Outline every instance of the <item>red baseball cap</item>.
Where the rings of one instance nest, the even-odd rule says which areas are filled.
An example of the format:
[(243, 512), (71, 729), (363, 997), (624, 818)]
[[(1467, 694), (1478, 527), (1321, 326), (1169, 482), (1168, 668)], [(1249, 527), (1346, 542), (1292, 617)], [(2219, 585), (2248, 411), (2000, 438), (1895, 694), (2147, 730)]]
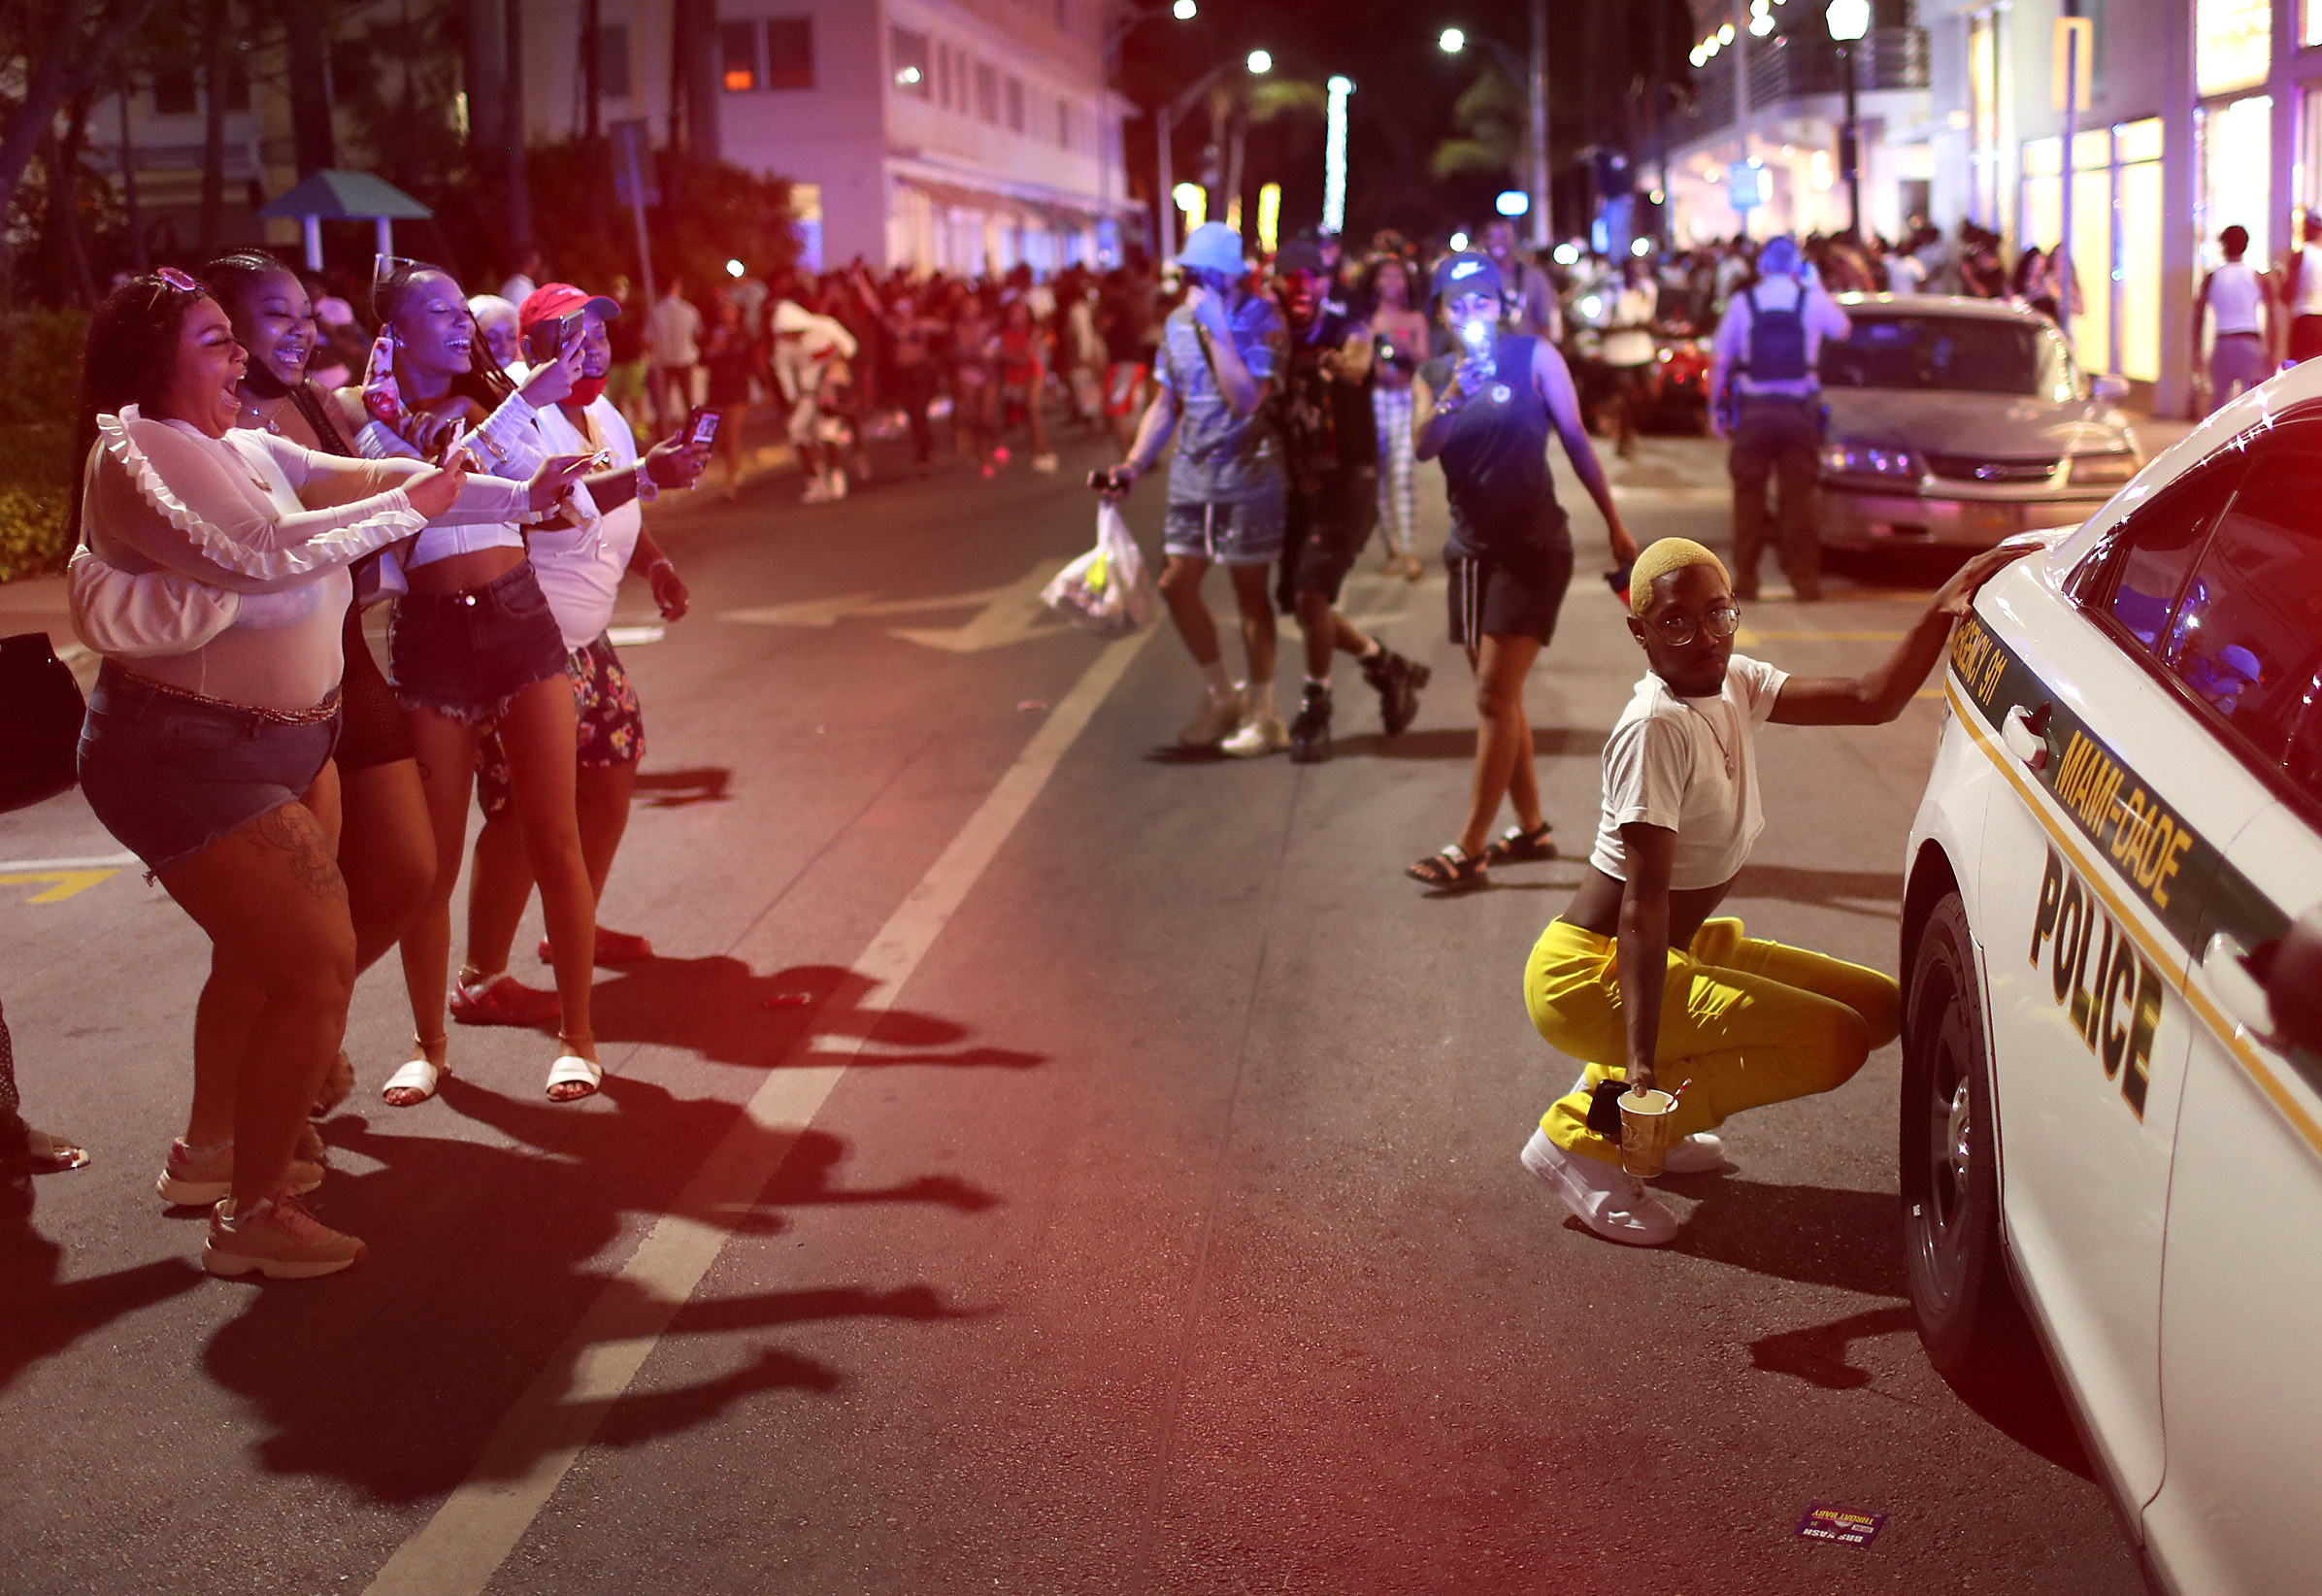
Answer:
[(621, 306), (612, 298), (601, 295), (590, 295), (571, 284), (556, 283), (539, 286), (518, 307), (519, 330), (527, 335), (536, 323), (567, 315), (577, 310), (584, 310), (608, 321), (621, 316)]

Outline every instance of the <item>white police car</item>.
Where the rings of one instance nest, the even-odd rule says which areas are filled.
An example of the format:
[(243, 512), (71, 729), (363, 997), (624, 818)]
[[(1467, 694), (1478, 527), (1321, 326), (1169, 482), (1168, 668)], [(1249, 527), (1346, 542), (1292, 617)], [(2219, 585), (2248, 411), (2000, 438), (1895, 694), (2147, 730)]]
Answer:
[(1940, 753), (1911, 834), (1902, 943), (1907, 1006), (1900, 1147), (1908, 1280), (1922, 1340), (1939, 1369), (1965, 1383), (2044, 1345), (2155, 1584), (2193, 1596), (2322, 1590), (2322, 362), (2241, 398), (2147, 466), (2091, 519), (1994, 579), (1954, 636)]

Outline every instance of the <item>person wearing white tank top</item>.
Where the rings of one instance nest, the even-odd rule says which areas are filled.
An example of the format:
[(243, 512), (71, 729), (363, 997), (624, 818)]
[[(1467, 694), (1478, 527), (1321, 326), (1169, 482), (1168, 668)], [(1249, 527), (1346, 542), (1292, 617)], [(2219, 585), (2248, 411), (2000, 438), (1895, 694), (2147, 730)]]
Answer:
[(2322, 353), (2322, 214), (2310, 214), (2305, 218), (2302, 241), (2287, 259), (2282, 296), (2288, 326), (2286, 356), (2291, 362), (2303, 361)]
[[(2243, 261), (2249, 238), (2245, 228), (2235, 224), (2224, 229), (2218, 240), (2227, 259), (2205, 279), (2194, 307), (2194, 342), (2200, 348), (2205, 311), (2212, 320), (2214, 336), (2209, 358), (2209, 412), (2213, 412), (2235, 397), (2264, 382), (2269, 372), (2272, 342), (2270, 335), (2272, 298), (2265, 278)], [(2316, 273), (2303, 286), (2322, 286), (2322, 273)]]

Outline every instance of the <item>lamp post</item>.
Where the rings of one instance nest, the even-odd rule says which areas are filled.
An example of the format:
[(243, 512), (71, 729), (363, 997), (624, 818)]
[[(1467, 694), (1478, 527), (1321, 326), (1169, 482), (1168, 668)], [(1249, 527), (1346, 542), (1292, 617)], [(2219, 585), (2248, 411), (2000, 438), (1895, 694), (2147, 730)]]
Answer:
[(1844, 123), (1841, 140), (1840, 160), (1848, 190), (1849, 227), (1859, 241), (1861, 234), (1861, 196), (1855, 48), (1870, 28), (1871, 11), (1869, 0), (1831, 0), (1824, 15), (1830, 37), (1840, 45), (1843, 75)]
[[(1548, 184), (1549, 152), (1546, 122), (1547, 43), (1544, 0), (1529, 0), (1530, 47), (1528, 57), (1519, 57), (1513, 50), (1490, 38), (1474, 38), (1491, 51), (1511, 80), (1527, 83), (1527, 118), (1523, 177), (1530, 198), (1532, 245), (1536, 249), (1547, 246), (1550, 223)], [(1463, 53), (1472, 37), (1456, 26), (1443, 28), (1438, 38), (1439, 49), (1449, 54)]]
[[(1127, 36), (1138, 27), (1164, 15), (1163, 11), (1137, 9), (1108, 17), (1103, 42), (1102, 55), (1104, 80), (1101, 85), (1107, 95), (1111, 94), (1113, 80), (1118, 76), (1120, 49)], [(1098, 197), (1100, 214), (1108, 208), (1110, 183), (1110, 152), (1104, 147), (1104, 128), (1108, 119), (1100, 110), (1100, 149), (1098, 152)], [(1157, 208), (1166, 222), (1170, 210), (1167, 148), (1161, 154), (1159, 181), (1162, 196)], [(1197, 0), (1174, 0), (1166, 15), (1180, 22), (1193, 20), (1198, 15)]]
[(1173, 179), (1172, 142), (1175, 122), (1195, 106), (1226, 72), (1238, 63), (1255, 76), (1271, 71), (1272, 55), (1261, 50), (1252, 51), (1244, 63), (1222, 62), (1167, 105), (1156, 111), (1157, 153), (1157, 186), (1163, 199), (1160, 205), (1159, 260), (1168, 261), (1176, 254), (1175, 184)]
[(1346, 178), (1347, 100), (1355, 88), (1352, 81), (1343, 76), (1333, 76), (1328, 81), (1325, 189), (1322, 223), (1325, 230), (1336, 235), (1343, 232)]

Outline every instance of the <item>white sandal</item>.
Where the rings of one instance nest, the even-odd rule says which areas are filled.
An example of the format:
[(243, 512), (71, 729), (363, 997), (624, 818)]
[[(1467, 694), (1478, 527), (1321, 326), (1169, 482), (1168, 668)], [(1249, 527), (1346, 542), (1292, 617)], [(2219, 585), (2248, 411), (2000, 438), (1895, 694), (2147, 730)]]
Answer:
[[(423, 1054), (409, 1061), (394, 1072), (382, 1085), (381, 1096), (392, 1107), (405, 1108), (414, 1107), (435, 1096), (440, 1079), (451, 1075), (448, 1064), (436, 1065)], [(399, 1103), (390, 1094), (400, 1091), (416, 1093), (409, 1102)]]
[[(547, 1077), (546, 1088), (551, 1101), (563, 1103), (576, 1102), (597, 1093), (601, 1086), (603, 1072), (601, 1063), (568, 1052), (556, 1059)], [(580, 1085), (586, 1089), (559, 1098), (555, 1089), (565, 1085)]]

